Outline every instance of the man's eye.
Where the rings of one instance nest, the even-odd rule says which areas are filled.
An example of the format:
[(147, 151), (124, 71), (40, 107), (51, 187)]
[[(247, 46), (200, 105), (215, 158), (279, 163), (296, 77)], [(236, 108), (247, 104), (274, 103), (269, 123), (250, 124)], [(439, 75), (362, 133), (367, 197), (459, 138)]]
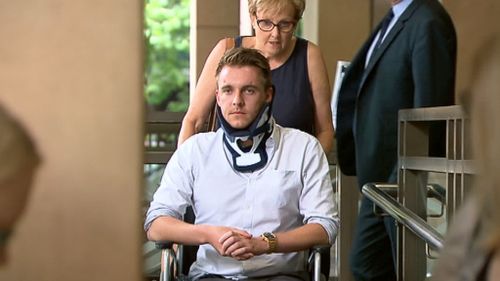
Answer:
[(247, 89), (243, 92), (248, 95), (252, 95), (255, 94), (255, 90), (250, 88), (248, 89)]

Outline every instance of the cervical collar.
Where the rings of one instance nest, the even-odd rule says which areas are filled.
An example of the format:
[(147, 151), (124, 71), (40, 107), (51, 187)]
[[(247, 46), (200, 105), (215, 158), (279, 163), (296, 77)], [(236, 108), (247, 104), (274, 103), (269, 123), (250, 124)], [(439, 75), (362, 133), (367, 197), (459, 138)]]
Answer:
[[(221, 127), (224, 132), (223, 142), (232, 155), (233, 165), (234, 169), (240, 172), (251, 172), (259, 169), (263, 167), (267, 164), (268, 158), (265, 146), (266, 141), (272, 133), (274, 119), (271, 116), (271, 105), (267, 104), (261, 111), (257, 117), (247, 129), (235, 129), (227, 122), (223, 116), (219, 107), (217, 105), (217, 114)], [(252, 146), (248, 148), (241, 147), (239, 143), (249, 140), (252, 139)]]

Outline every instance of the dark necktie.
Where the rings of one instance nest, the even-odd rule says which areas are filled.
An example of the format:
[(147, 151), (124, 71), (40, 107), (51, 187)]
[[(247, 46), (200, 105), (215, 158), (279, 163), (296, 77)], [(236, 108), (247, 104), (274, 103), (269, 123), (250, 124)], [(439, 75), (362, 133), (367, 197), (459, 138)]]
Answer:
[(380, 30), (380, 34), (378, 38), (377, 42), (374, 49), (377, 49), (380, 45), (381, 44), (385, 34), (386, 33), (388, 28), (391, 21), (394, 16), (394, 14), (391, 8), (387, 14), (384, 18), (382, 22)]

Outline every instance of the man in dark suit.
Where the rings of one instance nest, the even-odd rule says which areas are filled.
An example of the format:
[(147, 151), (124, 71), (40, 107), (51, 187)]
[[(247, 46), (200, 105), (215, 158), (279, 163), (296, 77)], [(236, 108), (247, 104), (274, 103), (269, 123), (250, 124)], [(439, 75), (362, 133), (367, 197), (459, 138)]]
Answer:
[[(336, 135), (339, 166), (344, 174), (357, 176), (360, 189), (366, 182), (397, 182), (398, 110), (405, 108), (411, 108), (448, 105), (453, 104), (456, 60), (456, 35), (452, 21), (442, 5), (436, 0), (390, 0), (392, 16), (385, 17), (353, 59), (345, 75), (339, 93)], [(350, 261), (354, 277), (358, 280), (396, 280), (395, 267), (395, 250), (396, 245), (395, 222), (391, 218), (375, 216), (372, 211), (372, 202), (363, 196)]]

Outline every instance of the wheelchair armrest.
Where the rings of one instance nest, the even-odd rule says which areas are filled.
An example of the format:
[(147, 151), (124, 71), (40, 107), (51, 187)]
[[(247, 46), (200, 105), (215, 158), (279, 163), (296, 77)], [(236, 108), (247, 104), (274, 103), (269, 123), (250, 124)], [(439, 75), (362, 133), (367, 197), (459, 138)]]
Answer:
[(321, 251), (322, 253), (324, 252), (328, 252), (332, 246), (333, 245), (325, 244), (323, 245), (316, 245), (311, 248), (312, 251)]
[(175, 253), (173, 248), (174, 242), (170, 241), (150, 241), (155, 244), (155, 248), (161, 250), (161, 254), (160, 279), (162, 281), (169, 281), (175, 279), (176, 272), (178, 272), (179, 265), (178, 260)]
[(162, 250), (165, 249), (172, 249), (174, 242), (170, 241), (152, 241), (155, 243), (155, 247)]
[(310, 254), (308, 260), (309, 270), (311, 273), (311, 280), (316, 281), (324, 280), (328, 280), (329, 276), (330, 251), (331, 245), (327, 244), (322, 245), (316, 245), (310, 248)]

